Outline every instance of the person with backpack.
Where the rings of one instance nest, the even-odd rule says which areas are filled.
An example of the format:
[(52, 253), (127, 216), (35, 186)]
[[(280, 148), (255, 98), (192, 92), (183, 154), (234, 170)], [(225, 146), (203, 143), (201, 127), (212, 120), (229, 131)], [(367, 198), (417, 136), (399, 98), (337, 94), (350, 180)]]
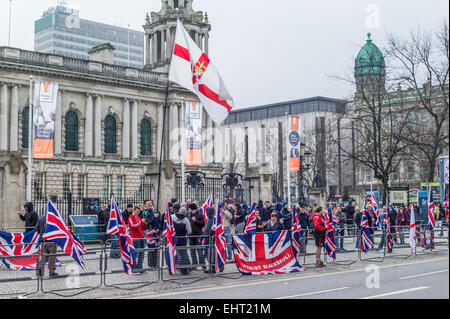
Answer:
[(176, 247), (179, 258), (178, 266), (182, 275), (189, 275), (189, 265), (190, 263), (187, 251), (188, 242), (187, 240), (187, 236), (190, 236), (192, 232), (191, 224), (188, 218), (188, 212), (185, 207), (181, 207), (178, 212), (173, 214), (172, 217), (175, 231), (177, 239)]

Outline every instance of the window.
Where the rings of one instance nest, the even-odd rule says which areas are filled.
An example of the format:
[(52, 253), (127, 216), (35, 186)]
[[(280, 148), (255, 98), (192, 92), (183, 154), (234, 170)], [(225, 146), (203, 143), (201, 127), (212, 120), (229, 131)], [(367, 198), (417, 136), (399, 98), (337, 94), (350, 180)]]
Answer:
[(106, 200), (110, 199), (111, 187), (110, 189), (111, 181), (111, 177), (108, 175), (104, 175), (103, 178), (103, 199)]
[(27, 149), (28, 147), (28, 143), (29, 135), (28, 137), (29, 131), (29, 107), (25, 107), (22, 112), (22, 147), (23, 149)]
[(141, 123), (140, 133), (141, 135), (141, 155), (144, 156), (148, 156), (152, 155), (151, 126), (150, 122), (148, 120), (144, 119)]
[(79, 174), (78, 177), (78, 195), (81, 199), (82, 198), (86, 197), (86, 175), (84, 174)]
[(34, 179), (32, 183), (33, 189), (33, 198), (34, 200), (39, 199), (45, 199), (45, 177), (44, 173), (36, 173)]
[(72, 186), (71, 188), (72, 179), (71, 174), (64, 174), (63, 177), (63, 197), (66, 201), (68, 199), (68, 195), (71, 191)]
[(123, 199), (124, 189), (124, 176), (117, 176), (117, 192), (116, 197), (118, 200), (122, 200)]
[(398, 181), (399, 179), (398, 169), (396, 169), (393, 173), (393, 179), (394, 181)]
[(415, 174), (414, 166), (410, 165), (409, 165), (407, 169), (407, 176), (409, 181), (410, 181), (414, 180)]
[(73, 151), (77, 152), (79, 149), (79, 142), (78, 121), (78, 117), (76, 113), (72, 111), (71, 111), (66, 114), (65, 119), (65, 150), (68, 151)]
[(116, 121), (114, 117), (110, 115), (108, 115), (105, 119), (105, 125), (104, 134), (105, 142), (104, 140), (105, 146), (105, 150), (103, 151), (107, 154), (116, 154), (117, 152), (117, 146), (116, 125)]
[(365, 169), (365, 180), (366, 182), (370, 182), (372, 177), (371, 172), (371, 170), (369, 169)]

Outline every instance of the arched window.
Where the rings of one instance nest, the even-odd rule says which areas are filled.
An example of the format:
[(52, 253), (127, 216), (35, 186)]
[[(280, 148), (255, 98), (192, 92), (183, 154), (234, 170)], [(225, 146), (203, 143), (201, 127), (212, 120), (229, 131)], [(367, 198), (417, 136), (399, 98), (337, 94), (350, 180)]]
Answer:
[(110, 115), (109, 115), (105, 118), (104, 141), (105, 145), (105, 149), (104, 150), (106, 154), (116, 154), (117, 152), (117, 134), (116, 121), (114, 117)]
[(27, 149), (28, 148), (29, 132), (29, 107), (25, 107), (22, 111), (22, 147), (23, 149)]
[(71, 111), (66, 114), (65, 119), (65, 150), (68, 151), (73, 151), (78, 152), (79, 148), (79, 124), (78, 117), (76, 113), (72, 111)]
[(141, 122), (140, 135), (141, 133), (141, 155), (144, 156), (148, 156), (152, 155), (151, 126), (150, 122), (146, 119), (143, 119)]

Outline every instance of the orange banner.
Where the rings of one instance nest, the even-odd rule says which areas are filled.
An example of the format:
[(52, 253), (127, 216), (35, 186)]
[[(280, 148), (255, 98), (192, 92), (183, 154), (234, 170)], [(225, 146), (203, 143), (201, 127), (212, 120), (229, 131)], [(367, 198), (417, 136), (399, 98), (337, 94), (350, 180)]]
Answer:
[(33, 158), (38, 159), (53, 159), (54, 157), (54, 140), (44, 139), (34, 139), (33, 142)]

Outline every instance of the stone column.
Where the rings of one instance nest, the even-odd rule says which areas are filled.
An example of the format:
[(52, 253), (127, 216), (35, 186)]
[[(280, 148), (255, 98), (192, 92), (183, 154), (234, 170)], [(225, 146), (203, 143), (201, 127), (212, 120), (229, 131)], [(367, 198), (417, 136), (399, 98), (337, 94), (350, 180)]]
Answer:
[(157, 116), (158, 123), (157, 130), (157, 139), (156, 143), (157, 151), (157, 156), (158, 160), (159, 160), (161, 153), (161, 143), (162, 137), (163, 119), (163, 115), (164, 103), (163, 105), (162, 103), (158, 105)]
[(172, 40), (171, 36), (170, 27), (167, 27), (166, 31), (165, 29), (166, 35), (166, 60), (170, 59), (171, 55), (171, 46)]
[(130, 102), (128, 99), (124, 99), (123, 104), (123, 124), (122, 145), (122, 154), (123, 158), (127, 159), (130, 158)]
[(151, 43), (150, 36), (149, 34), (146, 34), (146, 50), (145, 61), (145, 65), (148, 66), (151, 64), (151, 49), (150, 47)]
[(102, 111), (101, 113), (102, 105), (102, 97), (99, 95), (97, 95), (95, 101), (95, 114), (94, 118), (95, 122), (94, 127), (95, 132), (94, 136), (94, 156), (97, 157), (101, 157), (102, 153)]
[(204, 50), (204, 43), (203, 38), (204, 40), (204, 34), (200, 33), (199, 36), (199, 46), (202, 51)]
[(161, 45), (160, 49), (161, 53), (161, 57), (160, 61), (163, 62), (165, 61), (165, 30), (161, 30), (160, 32), (161, 36)]
[(207, 56), (209, 56), (209, 35), (207, 31), (205, 34), (205, 42), (204, 46), (205, 50), (204, 51)]
[(92, 157), (93, 155), (93, 129), (94, 125), (93, 108), (93, 97), (91, 94), (87, 94), (86, 97), (86, 109), (85, 114), (86, 118), (85, 123), (85, 156), (88, 157)]
[(56, 110), (55, 117), (54, 146), (55, 155), (60, 155), (62, 152), (62, 99), (62, 95), (61, 90), (58, 90), (57, 99)]
[(155, 31), (152, 35), (152, 65), (154, 65), (158, 62), (157, 59), (157, 54), (158, 50), (157, 45), (157, 32)]
[(132, 103), (131, 108), (131, 156), (134, 160), (138, 158), (138, 101), (134, 100)]
[(8, 104), (9, 100), (8, 95), (8, 86), (7, 84), (1, 84), (0, 95), (0, 147), (0, 151), (8, 151)]
[(19, 98), (19, 86), (14, 84), (12, 88), (11, 105), (10, 130), (10, 151), (13, 152), (17, 152), (18, 150), (18, 120)]
[(179, 126), (178, 120), (179, 122), (178, 115), (178, 104), (174, 103), (170, 105), (169, 130), (169, 152), (170, 156), (169, 160), (175, 162), (179, 161), (178, 151), (179, 153), (178, 144), (178, 124)]

